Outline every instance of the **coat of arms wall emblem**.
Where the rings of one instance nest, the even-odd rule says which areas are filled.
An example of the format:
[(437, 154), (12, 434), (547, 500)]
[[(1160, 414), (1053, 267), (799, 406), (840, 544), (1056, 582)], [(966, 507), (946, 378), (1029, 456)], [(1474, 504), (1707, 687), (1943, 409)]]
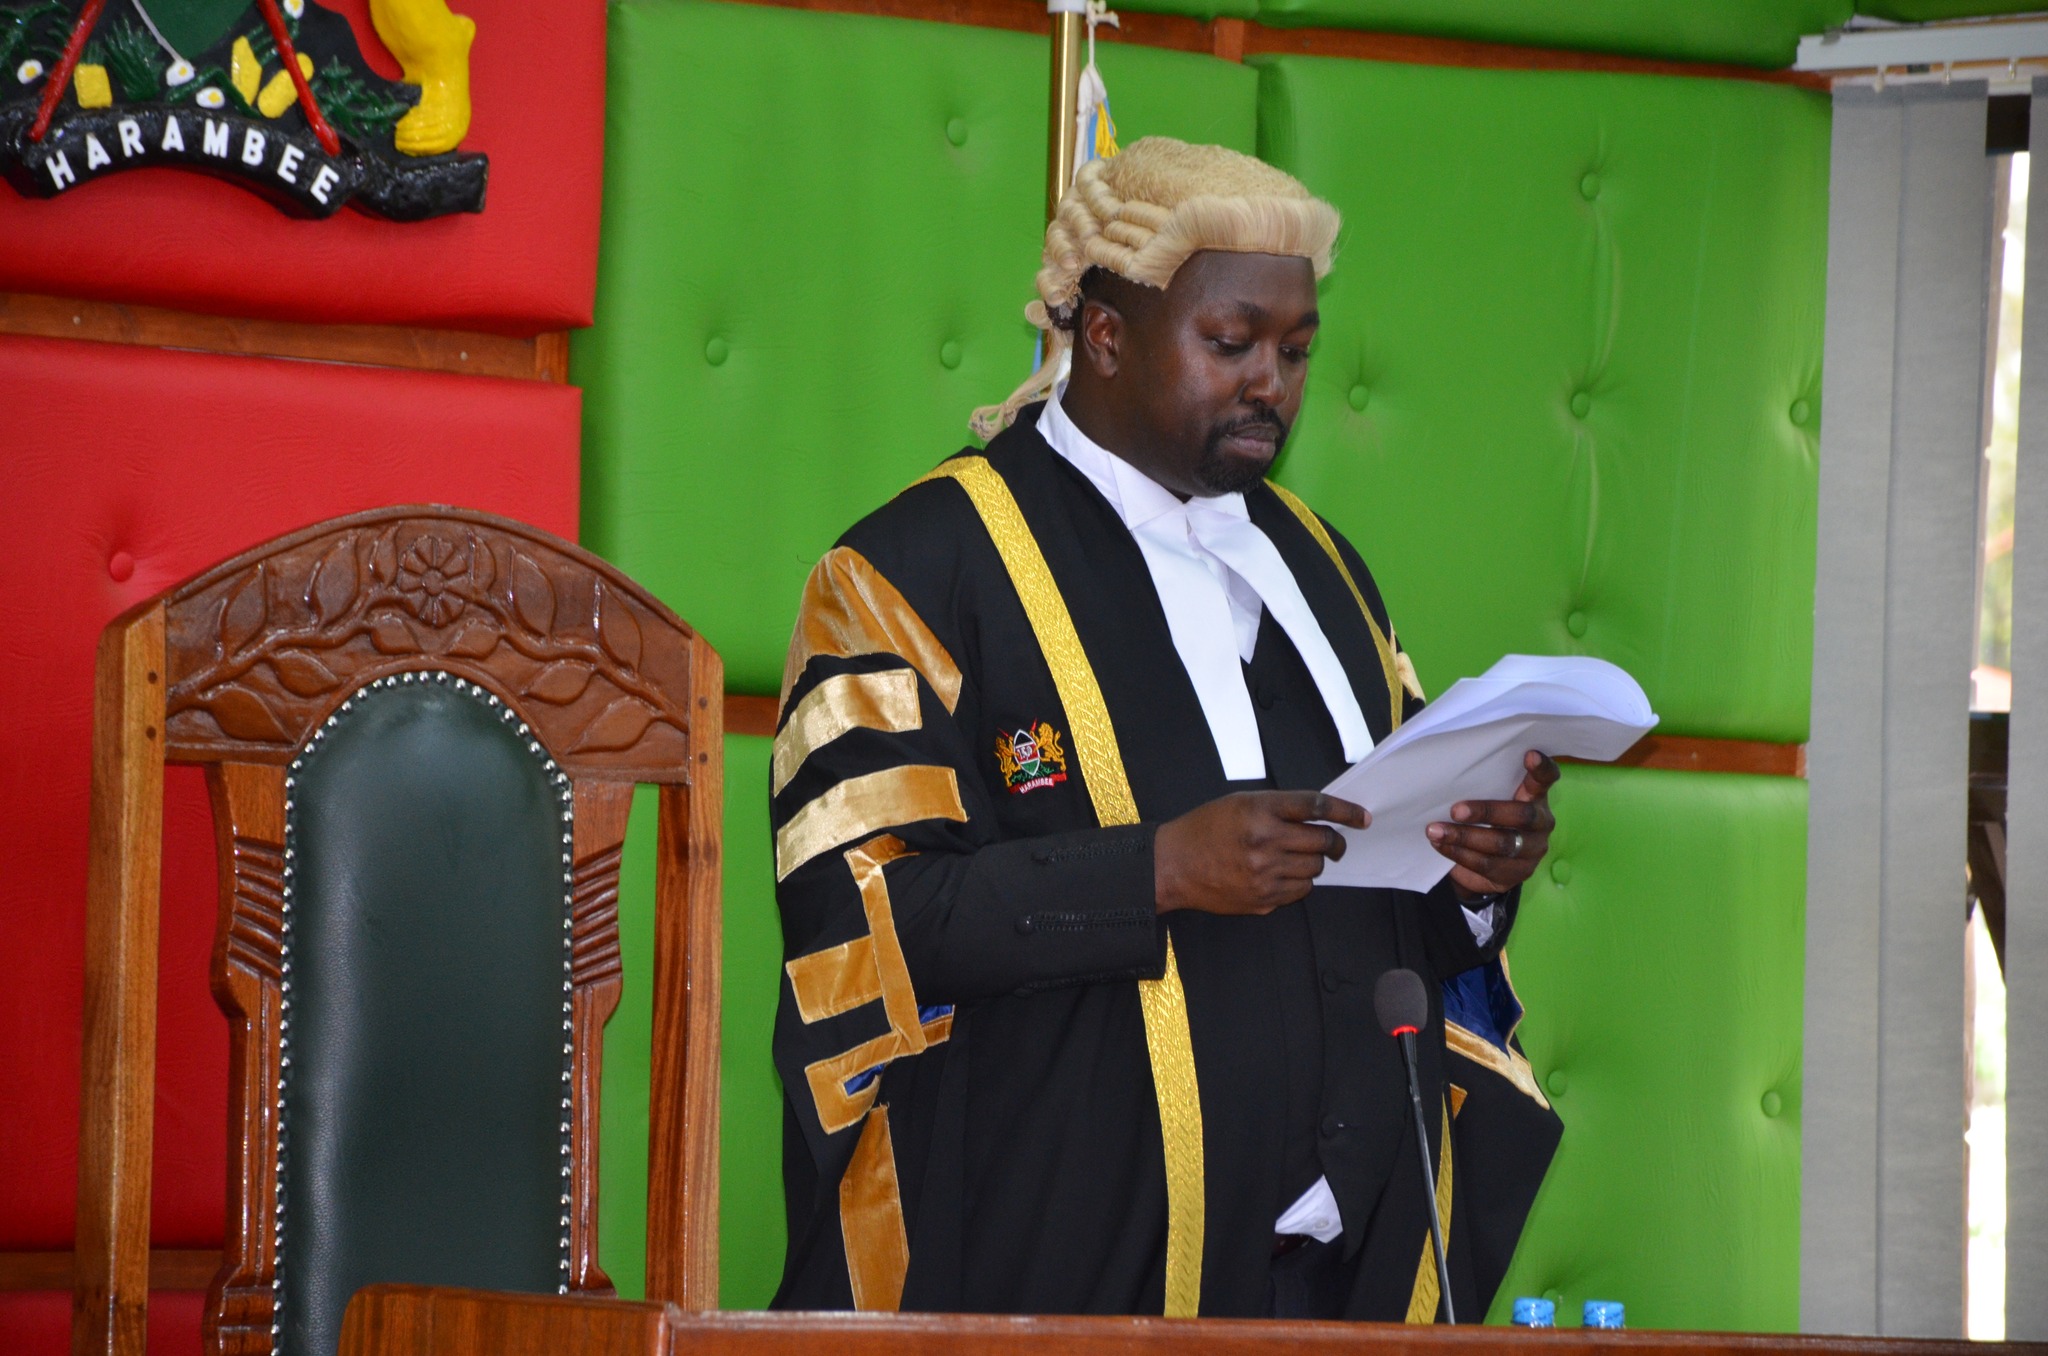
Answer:
[(488, 157), (458, 150), (470, 122), (469, 55), (476, 24), (438, 0), (369, 0), (376, 33), (404, 68), (402, 81), (385, 80), (365, 61), (348, 19), (312, 0), (0, 0), (0, 171), (23, 196), (53, 198), (115, 173), (151, 166), (175, 166), (212, 173), (258, 191), (295, 215), (326, 217), (347, 205), (393, 220), (411, 221), (484, 208)]

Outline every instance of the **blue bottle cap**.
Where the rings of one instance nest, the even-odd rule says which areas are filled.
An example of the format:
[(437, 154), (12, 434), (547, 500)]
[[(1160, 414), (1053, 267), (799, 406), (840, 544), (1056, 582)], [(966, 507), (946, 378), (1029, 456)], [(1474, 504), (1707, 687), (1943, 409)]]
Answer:
[(1550, 1299), (1531, 1297), (1522, 1297), (1515, 1300), (1513, 1308), (1513, 1323), (1518, 1326), (1537, 1327), (1555, 1327), (1555, 1305)]
[(1624, 1327), (1624, 1305), (1620, 1302), (1588, 1299), (1583, 1303), (1583, 1326), (1587, 1328), (1599, 1328), (1620, 1329)]

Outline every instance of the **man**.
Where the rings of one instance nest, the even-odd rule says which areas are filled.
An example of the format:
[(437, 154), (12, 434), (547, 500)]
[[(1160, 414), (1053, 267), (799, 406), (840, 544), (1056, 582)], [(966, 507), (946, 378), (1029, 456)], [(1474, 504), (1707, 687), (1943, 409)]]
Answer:
[[(1291, 178), (1245, 155), (1153, 138), (1085, 167), (1048, 233), (1038, 300), (1026, 311), (1049, 332), (1046, 367), (1004, 404), (976, 417), (987, 454), (962, 453), (850, 530), (807, 584), (787, 667), (771, 789), (787, 965), (775, 1040), (785, 1092), (789, 1245), (778, 1306), (1433, 1319), (1441, 1288), (1430, 1249), (1424, 1179), (1398, 1047), (1374, 1020), (1373, 985), (1390, 968), (1415, 968), (1481, 1029), (1479, 1063), (1447, 1051), (1440, 1012), (1420, 1045), (1439, 1205), (1449, 1215), (1452, 1295), (1475, 1320), (1534, 1192), (1527, 1161), (1474, 1213), (1451, 1136), (1460, 1105), (1488, 1077), (1531, 1108), (1510, 1031), (1518, 1012), (1495, 963), (1517, 896), (1547, 847), (1555, 766), (1535, 753), (1515, 799), (1458, 806), (1428, 831), (1454, 865), (1431, 894), (1315, 887), (1313, 878), (1345, 849), (1331, 823), (1369, 825), (1366, 810), (1317, 791), (1421, 704), (1370, 575), (1348, 542), (1265, 479), (1299, 407), (1337, 213)], [(1493, 1118), (1507, 1157), (1536, 1155), (1535, 1179), (1556, 1140), (1517, 1108)], [(1062, 353), (1071, 350), (1072, 375), (1052, 391)]]

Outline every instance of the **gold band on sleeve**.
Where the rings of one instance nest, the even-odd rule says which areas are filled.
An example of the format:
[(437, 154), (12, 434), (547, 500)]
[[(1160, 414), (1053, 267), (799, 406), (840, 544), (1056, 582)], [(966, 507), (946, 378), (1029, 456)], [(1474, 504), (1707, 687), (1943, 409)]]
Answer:
[(916, 673), (908, 669), (894, 669), (871, 673), (839, 674), (822, 681), (800, 700), (775, 736), (770, 793), (779, 795), (813, 752), (853, 730), (864, 728), (893, 733), (917, 730), (921, 724)]
[(885, 1000), (885, 1014), (907, 1053), (919, 1053), (929, 1044), (896, 928), (883, 866), (910, 853), (903, 841), (891, 835), (881, 835), (843, 853), (863, 902), (869, 934), (841, 944), (801, 956), (786, 964), (799, 1014), (807, 1025), (880, 999)]
[[(947, 462), (923, 479), (952, 478), (965, 490), (983, 522), (1022, 603), (1049, 668), (1073, 735), (1073, 747), (1099, 823), (1105, 827), (1138, 823), (1139, 815), (1103, 695), (1055, 580), (1008, 485), (984, 457), (962, 455)], [(1138, 984), (1162, 1133), (1168, 1192), (1167, 1256), (1164, 1313), (1168, 1316), (1194, 1316), (1199, 1310), (1205, 1218), (1205, 1174), (1201, 1107), (1184, 990), (1169, 937), (1163, 978)]]
[(967, 820), (967, 814), (960, 798), (956, 774), (952, 768), (928, 764), (912, 764), (887, 769), (837, 783), (798, 810), (776, 834), (777, 880), (782, 880), (819, 853), (884, 828), (932, 819)]
[(882, 987), (870, 937), (859, 937), (836, 946), (799, 957), (785, 964), (800, 1017), (808, 1025), (882, 998)]
[(836, 547), (821, 559), (807, 580), (785, 667), (780, 702), (786, 706), (793, 687), (810, 661), (820, 655), (851, 657), (881, 653), (897, 655), (910, 663), (933, 689), (949, 713), (957, 706), (962, 679), (956, 662), (900, 592), (859, 553), (847, 547)]
[(808, 1064), (804, 1072), (822, 1128), (827, 1135), (834, 1134), (858, 1122), (874, 1102), (880, 1089), (880, 1078), (868, 1081), (859, 1091), (849, 1092), (845, 1086), (846, 1081), (866, 1071), (885, 1065), (901, 1052), (900, 1038), (893, 1029), (840, 1054)]
[(843, 854), (859, 890), (872, 941), (872, 954), (887, 1017), (893, 1031), (901, 1038), (905, 1055), (922, 1052), (927, 1043), (909, 971), (894, 922), (893, 909), (883, 868), (890, 862), (910, 853), (904, 843), (892, 835), (882, 835)]
[(1403, 717), (1402, 691), (1404, 682), (1394, 648), (1364, 599), (1360, 588), (1320, 518), (1298, 497), (1281, 485), (1268, 481), (1269, 486), (1309, 532), (1337, 569), (1352, 594), (1366, 621), (1382, 667), (1391, 706), (1392, 728), (1399, 728)]
[(868, 1112), (851, 1160), (839, 1186), (842, 1234), (855, 1309), (893, 1311), (899, 1307), (908, 1267), (909, 1247), (886, 1104)]
[(947, 1006), (928, 1023), (923, 1020), (895, 926), (884, 867), (891, 862), (913, 854), (899, 838), (881, 834), (843, 853), (862, 899), (869, 935), (800, 957), (786, 965), (801, 1018), (808, 1024), (881, 998), (890, 1029), (855, 1048), (805, 1066), (805, 1073), (822, 1126), (829, 1135), (854, 1124), (874, 1101), (880, 1084), (878, 1078), (852, 1094), (845, 1087), (847, 1080), (949, 1039), (953, 1011)]

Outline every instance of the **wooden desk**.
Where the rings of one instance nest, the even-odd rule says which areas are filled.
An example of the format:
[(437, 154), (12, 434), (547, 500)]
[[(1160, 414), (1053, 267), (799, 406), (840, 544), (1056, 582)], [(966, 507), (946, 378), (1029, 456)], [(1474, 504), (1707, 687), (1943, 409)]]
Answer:
[(1021, 1318), (969, 1315), (686, 1313), (672, 1306), (616, 1300), (520, 1295), (406, 1286), (374, 1286), (360, 1292), (347, 1309), (339, 1356), (775, 1356), (1148, 1356), (1331, 1356), (1366, 1351), (1376, 1356), (1763, 1356), (1987, 1356), (2048, 1352), (2048, 1344), (2000, 1344), (1902, 1339), (1564, 1329), (1533, 1331), (1502, 1328), (1145, 1318)]

